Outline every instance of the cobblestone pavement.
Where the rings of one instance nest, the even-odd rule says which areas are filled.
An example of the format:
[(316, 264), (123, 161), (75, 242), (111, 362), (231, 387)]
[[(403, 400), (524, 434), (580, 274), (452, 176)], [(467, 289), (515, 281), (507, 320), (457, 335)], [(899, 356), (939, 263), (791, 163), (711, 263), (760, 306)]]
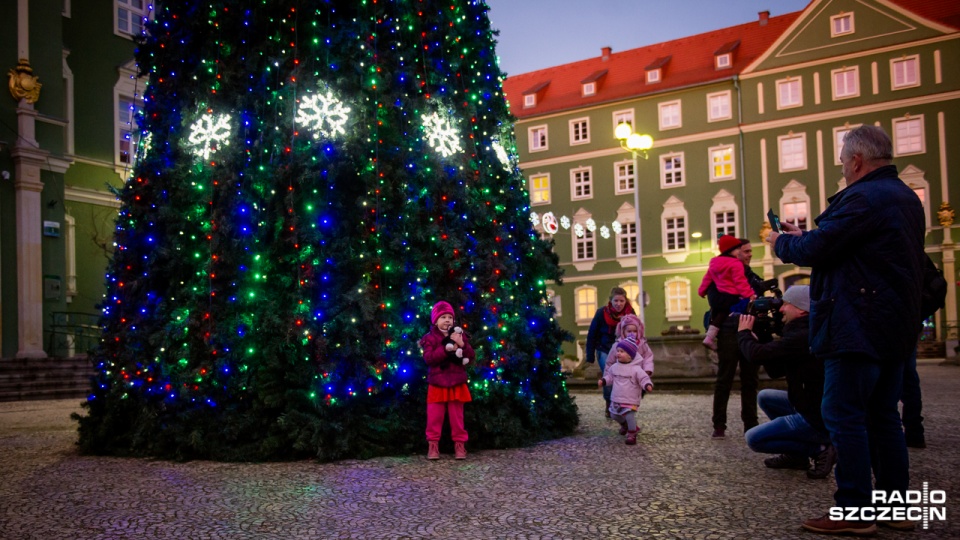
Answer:
[[(734, 421), (726, 440), (710, 440), (710, 394), (654, 393), (645, 400), (640, 412), (642, 430), (637, 447), (624, 445), (613, 424), (601, 417), (601, 396), (592, 393), (577, 393), (583, 424), (574, 436), (521, 449), (475, 452), (463, 463), (446, 454), (440, 462), (427, 462), (421, 455), (321, 464), (308, 461), (263, 464), (189, 463), (79, 456), (74, 446), (75, 426), (68, 414), (81, 409), (72, 401), (0, 403), (0, 539), (282, 539), (383, 538), (508, 539), (677, 538), (690, 539), (769, 538), (820, 538), (799, 528), (800, 520), (822, 514), (831, 505), (834, 480), (808, 481), (802, 472), (764, 469), (761, 456), (748, 451)], [(912, 487), (919, 490), (923, 482), (947, 494), (947, 520), (930, 522), (930, 529), (904, 533), (882, 528), (881, 538), (960, 538), (960, 471), (960, 419), (957, 415), (960, 367), (921, 364), (928, 445), (926, 450), (911, 450)], [(731, 396), (729, 418), (739, 419), (739, 398)]]

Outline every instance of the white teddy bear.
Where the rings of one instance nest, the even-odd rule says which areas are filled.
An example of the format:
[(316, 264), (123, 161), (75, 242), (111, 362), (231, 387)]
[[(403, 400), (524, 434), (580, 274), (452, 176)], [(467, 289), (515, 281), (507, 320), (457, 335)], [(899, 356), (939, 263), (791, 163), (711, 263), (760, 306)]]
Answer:
[[(445, 346), (445, 350), (449, 352), (455, 352), (456, 357), (462, 359), (462, 364), (466, 365), (469, 363), (469, 359), (463, 357), (463, 350), (454, 343), (447, 343)], [(462, 334), (463, 332), (462, 327), (454, 327), (451, 333), (456, 334)]]

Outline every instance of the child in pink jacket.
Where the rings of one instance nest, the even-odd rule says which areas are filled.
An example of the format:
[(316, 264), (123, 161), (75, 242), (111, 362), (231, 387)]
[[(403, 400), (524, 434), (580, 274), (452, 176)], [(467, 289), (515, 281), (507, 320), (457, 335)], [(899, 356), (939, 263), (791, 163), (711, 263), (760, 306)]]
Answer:
[[(623, 316), (615, 329), (615, 335), (618, 342), (621, 340), (626, 339), (634, 342), (637, 347), (637, 355), (640, 360), (640, 365), (645, 372), (652, 377), (654, 370), (654, 357), (653, 352), (645, 338), (645, 332), (643, 322), (635, 315), (629, 314)], [(616, 362), (617, 343), (615, 343), (607, 356), (605, 364), (604, 371)]]
[(703, 345), (712, 350), (717, 350), (716, 339), (719, 329), (729, 314), (730, 308), (742, 298), (755, 299), (755, 294), (746, 277), (743, 263), (738, 257), (741, 244), (738, 238), (731, 235), (724, 235), (719, 238), (718, 244), (721, 253), (710, 260), (709, 265), (697, 293), (702, 297), (707, 296), (709, 285), (715, 285), (716, 293), (709, 295), (711, 319)]
[(638, 431), (635, 414), (638, 409), (644, 392), (652, 392), (653, 385), (649, 375), (643, 370), (636, 343), (632, 340), (624, 339), (617, 343), (616, 362), (605, 371), (602, 378), (598, 382), (598, 387), (602, 388), (606, 385), (612, 386), (610, 411), (611, 417), (621, 425), (620, 434), (627, 436), (625, 441), (626, 445), (635, 445)]

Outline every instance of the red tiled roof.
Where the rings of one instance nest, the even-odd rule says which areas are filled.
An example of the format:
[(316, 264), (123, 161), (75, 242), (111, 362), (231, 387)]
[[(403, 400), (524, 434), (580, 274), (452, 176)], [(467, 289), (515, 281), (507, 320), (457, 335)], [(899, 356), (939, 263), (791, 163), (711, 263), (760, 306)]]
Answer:
[[(504, 82), (504, 90), (508, 100), (512, 99), (511, 111), (516, 117), (521, 118), (553, 112), (701, 83), (728, 78), (737, 73), (759, 56), (789, 27), (801, 12), (792, 13), (770, 18), (764, 27), (757, 21), (612, 54), (605, 62), (601, 56), (585, 60), (509, 77)], [(713, 52), (738, 40), (740, 44), (734, 52), (732, 68), (715, 70)], [(664, 58), (669, 59), (669, 68), (661, 83), (645, 84), (644, 68)], [(592, 74), (607, 69), (602, 90), (593, 96), (582, 97), (581, 82)], [(533, 107), (524, 108), (521, 96), (543, 81), (551, 81)]]
[(894, 4), (898, 5), (926, 19), (946, 25), (956, 30), (960, 30), (960, 3), (956, 0), (889, 0)]

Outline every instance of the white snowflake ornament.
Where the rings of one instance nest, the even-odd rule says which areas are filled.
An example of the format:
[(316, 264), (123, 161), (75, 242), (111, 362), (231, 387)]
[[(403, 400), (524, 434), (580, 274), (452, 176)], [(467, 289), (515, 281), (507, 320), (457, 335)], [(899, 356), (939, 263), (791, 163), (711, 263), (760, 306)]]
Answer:
[(622, 230), (622, 226), (618, 221), (614, 221), (611, 225), (612, 231), (616, 234), (621, 234)]
[(574, 232), (577, 237), (580, 238), (584, 237), (585, 233), (584, 226), (579, 223), (578, 223), (574, 225)]
[(444, 157), (448, 157), (453, 154), (462, 151), (459, 135), (450, 118), (441, 118), (439, 114), (434, 112), (428, 115), (422, 115), (423, 124), (428, 144)]
[(189, 143), (193, 147), (193, 153), (207, 161), (211, 154), (217, 152), (218, 144), (229, 145), (229, 138), (232, 133), (230, 123), (231, 117), (227, 114), (216, 116), (208, 113), (201, 116), (191, 127), (191, 133), (188, 138)]
[(595, 221), (591, 218), (586, 221), (586, 228), (591, 232), (595, 232), (597, 229), (597, 225)]
[(325, 95), (321, 94), (305, 96), (298, 108), (295, 122), (302, 125), (313, 132), (313, 138), (318, 139), (322, 137), (332, 138), (338, 135), (345, 135), (344, 127), (349, 118), (348, 113), (352, 110), (335, 97), (330, 90)]
[(561, 216), (560, 220), (560, 224), (563, 229), (566, 230), (570, 229), (571, 225), (571, 221), (569, 217), (565, 216)]
[(607, 226), (603, 226), (601, 227), (600, 228), (600, 233), (601, 237), (605, 239), (609, 239), (611, 235), (610, 230)]
[(529, 220), (535, 225), (538, 225), (540, 221), (540, 215), (536, 212), (531, 212)]

